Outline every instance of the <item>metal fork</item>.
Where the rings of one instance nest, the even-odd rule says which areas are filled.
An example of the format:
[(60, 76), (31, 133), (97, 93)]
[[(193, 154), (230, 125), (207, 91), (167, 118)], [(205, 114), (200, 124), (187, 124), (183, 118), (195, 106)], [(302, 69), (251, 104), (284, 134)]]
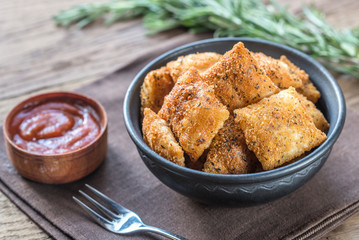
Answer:
[(140, 218), (136, 213), (122, 206), (117, 203), (94, 188), (87, 184), (84, 185), (88, 188), (96, 195), (106, 204), (112, 207), (116, 212), (110, 210), (88, 195), (84, 192), (80, 190), (79, 191), (82, 195), (102, 212), (111, 220), (109, 220), (98, 213), (85, 204), (77, 198), (73, 196), (73, 199), (101, 226), (112, 232), (120, 234), (128, 234), (136, 232), (151, 232), (156, 233), (174, 240), (188, 240), (185, 238), (180, 236), (156, 227), (145, 225)]

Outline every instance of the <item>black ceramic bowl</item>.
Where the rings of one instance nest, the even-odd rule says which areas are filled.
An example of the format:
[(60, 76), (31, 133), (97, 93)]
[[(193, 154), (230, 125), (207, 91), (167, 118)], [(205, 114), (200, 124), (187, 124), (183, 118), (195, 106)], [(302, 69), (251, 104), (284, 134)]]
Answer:
[[(262, 40), (243, 38), (224, 38), (204, 40), (185, 45), (168, 52), (158, 57), (141, 70), (134, 79), (127, 92), (124, 103), (124, 113), (125, 123), (129, 134), (135, 144), (142, 159), (151, 172), (162, 182), (174, 190), (186, 196), (204, 203), (226, 206), (244, 206), (267, 202), (279, 198), (292, 192), (299, 188), (315, 175), (325, 162), (329, 155), (333, 146), (340, 134), (344, 124), (346, 112), (345, 101), (341, 89), (335, 80), (325, 68), (306, 54), (286, 46)], [(281, 55), (286, 55), (290, 60), (308, 73), (311, 80), (320, 91), (322, 96), (318, 102), (318, 106), (324, 114), (330, 124), (330, 128), (327, 134), (327, 140), (308, 155), (293, 163), (273, 170), (251, 174), (235, 175), (227, 175), (206, 173), (177, 165), (160, 156), (150, 149), (143, 140), (141, 131), (140, 112), (140, 88), (147, 73), (152, 70), (160, 67), (182, 55), (199, 52), (213, 52), (224, 53), (232, 48), (238, 41), (242, 41), (249, 50), (261, 52), (278, 59)]]

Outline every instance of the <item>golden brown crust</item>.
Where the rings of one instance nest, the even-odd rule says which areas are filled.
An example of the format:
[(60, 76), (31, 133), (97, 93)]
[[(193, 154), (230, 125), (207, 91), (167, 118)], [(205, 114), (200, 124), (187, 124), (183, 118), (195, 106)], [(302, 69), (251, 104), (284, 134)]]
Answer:
[(179, 145), (169, 127), (164, 120), (159, 117), (158, 115), (148, 108), (145, 108), (144, 111), (143, 128), (142, 126), (143, 135), (145, 142), (150, 146), (152, 150), (159, 154), (161, 156), (181, 166), (185, 166), (185, 162), (184, 153), (180, 145)]
[(234, 122), (234, 117), (230, 116), (228, 120), (225, 122), (223, 127), (218, 133), (213, 140), (210, 147), (208, 152), (206, 161), (204, 165), (203, 171), (212, 173), (225, 174), (243, 174), (250, 173), (255, 171), (257, 167), (258, 161), (253, 152), (249, 150), (245, 141), (244, 135), (242, 131), (240, 130), (239, 125)]
[(211, 52), (206, 52), (202, 53), (190, 54), (189, 55), (178, 57), (178, 59), (174, 61), (167, 63), (167, 68), (168, 68), (172, 78), (175, 83), (177, 80), (181, 75), (192, 67), (196, 68), (200, 73), (205, 71), (220, 59), (222, 55), (217, 53)]
[(314, 103), (316, 103), (321, 96), (320, 92), (317, 90), (313, 83), (308, 80), (308, 82), (305, 82), (302, 87), (296, 89), (297, 91), (306, 97), (306, 98)]
[(149, 108), (156, 113), (159, 111), (163, 103), (165, 97), (170, 91), (174, 85), (173, 81), (167, 68), (162, 66), (160, 69), (153, 70), (147, 74), (142, 85), (140, 95), (141, 101), (142, 113), (144, 108)]
[(287, 64), (294, 73), (302, 80), (303, 84), (303, 86), (298, 87), (294, 86), (298, 92), (305, 96), (306, 96), (306, 98), (314, 103), (318, 102), (316, 101), (321, 97), (320, 93), (309, 79), (309, 75), (303, 70), (298, 67), (289, 60), (288, 60), (286, 56), (281, 56), (280, 60)]
[(309, 77), (307, 73), (303, 70), (301, 69), (290, 61), (286, 56), (282, 55), (279, 60), (287, 64), (291, 72), (300, 78), (302, 81), (304, 83), (309, 81)]
[(159, 116), (163, 119), (167, 121), (180, 144), (191, 160), (195, 162), (209, 146), (212, 140), (219, 130), (223, 125), (224, 121), (228, 118), (229, 114), (225, 106), (222, 105), (215, 96), (213, 88), (207, 85), (201, 78), (201, 77), (196, 69), (192, 68), (179, 78), (169, 95), (166, 96), (163, 106), (159, 112)]
[[(274, 83), (278, 88), (285, 89), (291, 86), (297, 88), (304, 86), (301, 79), (297, 74), (298, 69), (295, 71), (292, 70), (288, 64), (289, 60), (285, 62), (278, 59), (275, 59), (260, 52), (258, 53), (253, 53), (254, 58), (257, 59), (258, 63), (266, 72), (269, 77)], [(293, 64), (290, 65), (293, 66)]]
[(252, 103), (258, 102), (261, 99), (269, 96), (279, 91), (279, 90), (274, 84), (268, 76), (266, 76), (266, 72), (259, 66), (249, 50), (245, 48), (242, 42), (239, 42), (216, 63), (210, 68), (202, 74), (204, 80), (210, 85), (214, 85), (216, 95), (221, 102), (228, 107), (229, 110), (232, 111), (237, 108), (246, 106)]
[(301, 102), (306, 108), (312, 119), (316, 127), (323, 132), (328, 130), (330, 126), (323, 114), (319, 109), (317, 109), (313, 102), (309, 101), (305, 96), (301, 94), (296, 92), (296, 95)]
[[(243, 43), (239, 42), (229, 51), (223, 55), (208, 52), (182, 56), (163, 67), (150, 72), (146, 77), (141, 89), (141, 108), (144, 112), (143, 133), (145, 141), (155, 152), (177, 164), (212, 173), (229, 174), (242, 174), (264, 170), (269, 170), (282, 165), (291, 163), (311, 149), (321, 144), (326, 138), (324, 131), (328, 130), (329, 125), (324, 116), (313, 104), (320, 98), (320, 93), (309, 79), (308, 74), (283, 56), (278, 60), (260, 53), (253, 53), (244, 47)], [(228, 119), (230, 112), (236, 114), (236, 119), (232, 116)], [(280, 89), (287, 89), (279, 93)]]
[(279, 166), (310, 150), (325, 141), (326, 137), (325, 133), (316, 128), (309, 113), (296, 96), (295, 88), (290, 88), (268, 98), (263, 99), (259, 102), (242, 109), (238, 109), (234, 111), (236, 115), (235, 120), (239, 124), (245, 135), (247, 145), (249, 149), (253, 151), (258, 159), (261, 163), (264, 170), (269, 170)]

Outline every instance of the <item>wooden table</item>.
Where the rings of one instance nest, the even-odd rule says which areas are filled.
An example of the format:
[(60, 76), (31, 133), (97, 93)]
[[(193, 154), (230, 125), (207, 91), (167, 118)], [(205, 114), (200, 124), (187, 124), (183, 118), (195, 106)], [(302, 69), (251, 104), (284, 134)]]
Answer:
[[(135, 58), (141, 52), (149, 50), (154, 46), (177, 34), (182, 33), (182, 30), (176, 30), (150, 37), (145, 36), (145, 30), (141, 25), (141, 20), (136, 20), (118, 23), (110, 27), (105, 27), (97, 23), (86, 29), (80, 30), (75, 28), (65, 29), (56, 27), (50, 18), (60, 10), (65, 9), (82, 2), (89, 2), (89, 0), (68, 0), (56, 1), (34, 0), (0, 0), (0, 122), (2, 123), (6, 114), (15, 104), (31, 95), (52, 90), (72, 90), (92, 82), (110, 73)], [(0, 191), (0, 239), (49, 239), (50, 237), (45, 233), (23, 213), (4, 195)], [(327, 14), (327, 20), (336, 27), (341, 28), (359, 26), (359, 0), (343, 0), (339, 1), (329, 0), (309, 0), (304, 2), (308, 3), (312, 2)], [(359, 80), (349, 76), (335, 75), (343, 90), (348, 106), (359, 113)], [(359, 214), (352, 217), (326, 236), (326, 239), (359, 239)], [(294, 4), (289, 0), (280, 0), (284, 3), (291, 4), (290, 9), (295, 12), (300, 8), (300, 1)]]

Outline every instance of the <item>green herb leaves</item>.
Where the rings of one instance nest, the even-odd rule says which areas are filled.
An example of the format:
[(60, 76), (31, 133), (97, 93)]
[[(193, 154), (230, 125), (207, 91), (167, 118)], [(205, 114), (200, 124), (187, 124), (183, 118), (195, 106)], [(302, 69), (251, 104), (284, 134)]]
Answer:
[(143, 24), (148, 30), (149, 35), (179, 27), (187, 27), (191, 33), (214, 32), (214, 37), (226, 37), (241, 36), (265, 39), (287, 45), (305, 52), (318, 60), (329, 68), (338, 72), (352, 75), (359, 79), (359, 29), (337, 31), (326, 22), (322, 13), (316, 9), (303, 6), (303, 10), (300, 16), (293, 15), (275, 1), (271, 0), (268, 4), (255, 0), (207, 0), (203, 1), (191, 0), (126, 0), (122, 1), (113, 1), (106, 3), (91, 3), (76, 6), (69, 10), (60, 12), (54, 19), (58, 25), (65, 27), (75, 23), (81, 28), (102, 17), (106, 24), (111, 24), (115, 21), (143, 16)]

